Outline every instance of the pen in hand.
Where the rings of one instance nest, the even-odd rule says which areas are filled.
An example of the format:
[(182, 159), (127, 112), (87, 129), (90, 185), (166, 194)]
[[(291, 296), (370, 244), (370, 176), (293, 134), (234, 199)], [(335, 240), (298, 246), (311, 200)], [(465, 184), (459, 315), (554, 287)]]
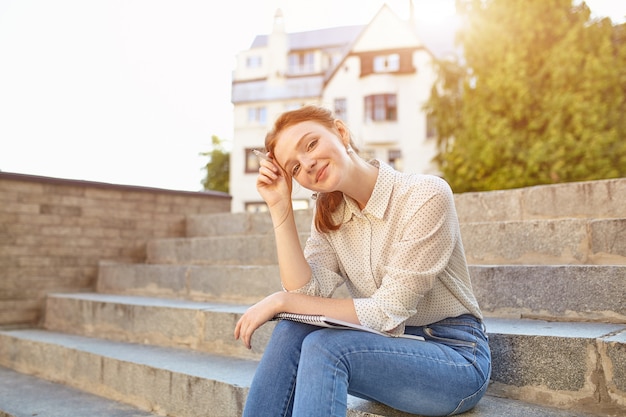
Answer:
[(255, 149), (253, 149), (252, 152), (258, 157), (264, 160), (271, 162), (270, 158), (265, 154)]

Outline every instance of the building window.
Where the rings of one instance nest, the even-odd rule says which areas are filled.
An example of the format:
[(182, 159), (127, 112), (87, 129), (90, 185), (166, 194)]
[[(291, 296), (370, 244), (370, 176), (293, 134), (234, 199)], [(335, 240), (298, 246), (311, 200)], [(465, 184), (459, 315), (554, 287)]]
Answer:
[(344, 121), (347, 121), (347, 100), (344, 98), (338, 98), (334, 100), (334, 113), (335, 117)]
[(251, 69), (256, 68), (260, 68), (262, 65), (262, 57), (258, 55), (253, 55), (255, 56), (248, 56), (246, 59), (246, 64), (247, 68)]
[(289, 55), (288, 60), (288, 73), (291, 75), (309, 74), (315, 72), (315, 57), (313, 52), (308, 52), (304, 53), (293, 53)]
[[(253, 148), (247, 148), (244, 150), (245, 154), (245, 173), (258, 173), (260, 165), (257, 156), (253, 152)], [(256, 148), (263, 152), (262, 147), (260, 148)]]
[(402, 154), (401, 150), (396, 150), (392, 149), (388, 151), (388, 161), (390, 166), (399, 171), (403, 171), (403, 163)]
[(373, 66), (374, 72), (395, 72), (399, 71), (400, 67), (400, 55), (397, 53), (387, 55), (380, 55), (374, 57)]
[(249, 107), (248, 110), (248, 121), (249, 123), (265, 125), (267, 118), (267, 112), (265, 107)]
[(365, 121), (397, 121), (397, 102), (395, 94), (381, 94), (377, 95), (365, 96)]
[(386, 51), (366, 52), (358, 54), (361, 62), (360, 75), (362, 77), (374, 74), (394, 73), (395, 74), (409, 74), (416, 73), (417, 70), (414, 65), (413, 58), (414, 48), (406, 48), (392, 52), (393, 51)]

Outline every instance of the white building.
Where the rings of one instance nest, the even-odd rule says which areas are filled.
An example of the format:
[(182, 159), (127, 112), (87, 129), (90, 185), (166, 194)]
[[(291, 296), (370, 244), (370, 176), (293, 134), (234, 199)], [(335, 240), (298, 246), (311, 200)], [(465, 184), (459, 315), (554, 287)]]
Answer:
[[(386, 161), (400, 170), (408, 172), (437, 173), (437, 169), (432, 161), (436, 151), (436, 141), (429, 128), (423, 106), (428, 99), (435, 77), (432, 62), (433, 56), (420, 39), (411, 21), (402, 20), (385, 4), (368, 25), (341, 27), (296, 33), (285, 33), (282, 12), (276, 13), (272, 34), (257, 36), (249, 50), (241, 52), (238, 56), (232, 84), (232, 101), (234, 105), (234, 134), (230, 165), (230, 186), (233, 212), (265, 210), (265, 206), (255, 187), (258, 163), (251, 150), (264, 148), (264, 136), (280, 113), (307, 104), (320, 104), (327, 107), (348, 124), (360, 154), (367, 158), (373, 157)], [(294, 207), (306, 208), (312, 205), (311, 192), (294, 184)]]

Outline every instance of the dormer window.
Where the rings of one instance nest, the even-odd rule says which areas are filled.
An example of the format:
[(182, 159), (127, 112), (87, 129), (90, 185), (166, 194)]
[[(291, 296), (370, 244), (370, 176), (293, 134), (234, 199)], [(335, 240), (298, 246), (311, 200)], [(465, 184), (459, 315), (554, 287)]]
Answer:
[(382, 51), (374, 51), (360, 52), (356, 54), (360, 59), (361, 63), (361, 69), (360, 76), (363, 77), (373, 74), (412, 74), (417, 71), (413, 63), (414, 48)]
[(262, 57), (258, 55), (251, 55), (253, 56), (248, 56), (246, 59), (246, 67), (250, 69), (255, 68), (260, 68), (262, 64)]
[(374, 57), (373, 68), (375, 72), (395, 72), (399, 71), (400, 67), (400, 56), (397, 52), (393, 54), (385, 55), (379, 55)]

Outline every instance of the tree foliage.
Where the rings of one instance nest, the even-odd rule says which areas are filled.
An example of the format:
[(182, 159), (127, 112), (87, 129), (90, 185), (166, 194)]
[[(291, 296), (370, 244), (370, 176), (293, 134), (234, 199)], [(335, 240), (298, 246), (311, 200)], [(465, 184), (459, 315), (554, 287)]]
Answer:
[(463, 59), (438, 61), (439, 81), (434, 85), (426, 110), (435, 116), (439, 147), (438, 162), (443, 174), (457, 192), (513, 188), (548, 183), (590, 180), (626, 176), (626, 25), (613, 26), (609, 19), (591, 20), (589, 8), (583, 3), (574, 6), (571, 0), (457, 0), (457, 8), (464, 24), (456, 35), (463, 52)]
[(228, 193), (229, 191), (230, 153), (224, 148), (222, 140), (213, 134), (212, 139), (212, 150), (208, 152), (199, 153), (203, 156), (207, 156), (209, 160), (203, 169), (206, 171), (205, 177), (201, 182), (205, 190), (209, 190), (220, 191)]

